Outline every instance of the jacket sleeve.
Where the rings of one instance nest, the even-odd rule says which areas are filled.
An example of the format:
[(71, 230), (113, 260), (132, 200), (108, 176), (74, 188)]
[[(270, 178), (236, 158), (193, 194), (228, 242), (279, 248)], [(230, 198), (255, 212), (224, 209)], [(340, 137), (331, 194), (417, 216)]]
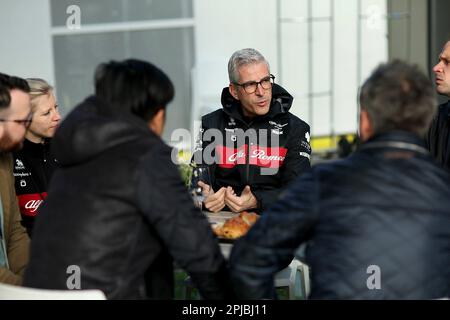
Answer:
[(301, 126), (293, 125), (294, 130), (286, 146), (288, 150), (283, 166), (280, 168), (281, 172), (281, 186), (279, 189), (257, 190), (253, 192), (258, 202), (258, 210), (263, 211), (267, 209), (276, 201), (282, 190), (290, 184), (294, 180), (302, 174), (306, 172), (311, 168), (310, 161), (311, 154), (310, 139), (310, 127), (305, 123)]
[(193, 202), (181, 180), (177, 167), (172, 162), (170, 156), (170, 148), (164, 145), (156, 146), (143, 158), (138, 171), (141, 175), (138, 179), (138, 203), (145, 217), (154, 229), (171, 255), (180, 267), (187, 271), (198, 288), (203, 298), (212, 300), (230, 298), (232, 297), (232, 290), (229, 283), (229, 277), (226, 262), (222, 255), (216, 238), (205, 215), (193, 206)]
[(237, 241), (233, 248), (230, 259), (231, 273), (232, 282), (239, 299), (275, 299), (274, 280), (274, 275), (288, 265), (292, 259), (295, 251), (301, 244), (310, 238), (318, 214), (315, 206), (317, 193), (314, 189), (314, 179), (312, 173), (306, 173), (281, 194), (279, 199), (258, 221), (250, 230), (246, 236)]
[(1, 199), (3, 201), (10, 201), (5, 205), (4, 218), (5, 223), (4, 226), (9, 229), (4, 231), (5, 236), (9, 266), (9, 270), (5, 268), (0, 268), (0, 282), (18, 285), (22, 284), (22, 278), (29, 260), (29, 247), (30, 241), (25, 229), (21, 224), (21, 217), (14, 187), (14, 178), (12, 174), (12, 168), (7, 172), (11, 174), (6, 181), (8, 181), (7, 192), (9, 193), (7, 197)]
[(9, 229), (9, 236), (6, 241), (7, 245), (7, 253), (9, 265), (9, 270), (5, 268), (0, 268), (0, 282), (16, 285), (21, 285), (26, 266), (27, 266), (29, 257), (29, 238), (25, 230), (21, 224), (21, 219), (17, 203), (15, 203), (15, 207), (12, 207), (11, 218)]

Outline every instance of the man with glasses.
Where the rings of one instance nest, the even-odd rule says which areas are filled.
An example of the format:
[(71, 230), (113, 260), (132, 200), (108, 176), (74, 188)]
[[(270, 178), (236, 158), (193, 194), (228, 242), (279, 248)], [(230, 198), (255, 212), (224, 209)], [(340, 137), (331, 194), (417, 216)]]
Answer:
[[(26, 131), (31, 123), (32, 115), (30, 111), (30, 107), (29, 88), (24, 79), (14, 77), (10, 77), (0, 73), (0, 78), (5, 91), (8, 91), (10, 98), (4, 101), (4, 105), (0, 110), (0, 150), (4, 152), (8, 152), (21, 149)], [(8, 100), (10, 101), (10, 105), (5, 105)]]
[(205, 196), (204, 207), (213, 212), (229, 209), (234, 212), (249, 210), (260, 212), (274, 202), (283, 188), (301, 174), (310, 168), (310, 130), (308, 124), (289, 112), (293, 98), (284, 88), (274, 83), (275, 77), (270, 72), (269, 63), (257, 50), (248, 48), (237, 51), (231, 56), (228, 64), (229, 86), (223, 89), (221, 99), (223, 108), (202, 117), (202, 126), (193, 160), (197, 165), (206, 164), (210, 169), (210, 184), (199, 182)]
[(28, 262), (29, 250), (29, 238), (21, 224), (21, 218), (14, 187), (13, 168), (12, 156), (10, 152), (18, 149), (21, 147), (25, 134), (27, 128), (31, 122), (29, 90), (28, 84), (25, 80), (0, 73), (0, 282), (17, 285), (21, 284), (24, 270)]

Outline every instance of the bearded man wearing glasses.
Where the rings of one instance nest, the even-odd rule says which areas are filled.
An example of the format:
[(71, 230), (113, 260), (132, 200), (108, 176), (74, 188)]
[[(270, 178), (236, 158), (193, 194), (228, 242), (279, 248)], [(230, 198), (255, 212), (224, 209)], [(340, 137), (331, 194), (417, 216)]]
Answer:
[(12, 157), (10, 152), (21, 148), (26, 131), (31, 122), (29, 87), (27, 83), (24, 79), (10, 76), (0, 73), (0, 283), (6, 283), (20, 286), (25, 268), (28, 262), (29, 252), (29, 239), (25, 229), (21, 226), (21, 217), (15, 193), (13, 173), (12, 166), (13, 166)]
[(193, 159), (194, 164), (209, 166), (210, 182), (198, 182), (205, 196), (204, 207), (213, 212), (224, 210), (239, 212), (247, 210), (261, 212), (276, 200), (282, 189), (298, 176), (310, 168), (310, 130), (309, 125), (288, 111), (294, 99), (285, 89), (275, 83), (275, 77), (270, 72), (269, 64), (262, 54), (255, 49), (247, 48), (235, 52), (231, 57), (228, 64), (229, 86), (223, 89), (221, 98), (222, 108), (202, 117), (202, 126)]

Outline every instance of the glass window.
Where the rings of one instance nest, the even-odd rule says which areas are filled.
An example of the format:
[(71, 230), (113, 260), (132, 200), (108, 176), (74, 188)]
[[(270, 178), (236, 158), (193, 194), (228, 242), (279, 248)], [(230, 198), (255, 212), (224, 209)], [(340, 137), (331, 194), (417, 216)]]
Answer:
[(66, 115), (73, 107), (94, 91), (93, 77), (96, 66), (100, 63), (111, 60), (122, 60), (128, 58), (135, 58), (148, 61), (156, 65), (166, 72), (174, 83), (176, 92), (175, 100), (168, 106), (167, 120), (164, 138), (168, 141), (171, 132), (176, 128), (190, 128), (191, 85), (190, 73), (194, 63), (193, 28), (177, 28), (144, 31), (118, 32), (91, 34), (54, 36), (53, 43), (54, 47), (55, 69), (57, 92), (62, 114)]
[(65, 26), (69, 15), (65, 12), (70, 5), (79, 5), (81, 12), (81, 24), (91, 24), (123, 22), (168, 19), (193, 18), (192, 0), (132, 0), (80, 0), (76, 1), (70, 0), (51, 0), (51, 8), (52, 26)]

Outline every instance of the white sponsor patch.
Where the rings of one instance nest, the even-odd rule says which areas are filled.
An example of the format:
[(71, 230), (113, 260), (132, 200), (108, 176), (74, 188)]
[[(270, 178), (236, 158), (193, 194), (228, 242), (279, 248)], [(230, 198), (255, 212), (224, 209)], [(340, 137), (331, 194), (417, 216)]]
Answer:
[(26, 173), (14, 173), (14, 177), (27, 177), (31, 175), (32, 174)]
[(308, 143), (310, 143), (310, 136), (309, 132), (306, 132), (305, 135), (305, 137)]
[(300, 152), (300, 156), (310, 159), (310, 155), (309, 154), (304, 152)]
[(39, 207), (43, 202), (43, 200), (29, 200), (25, 205), (25, 209), (30, 209), (30, 212), (34, 213)]
[(273, 131), (271, 132), (277, 135), (282, 135), (284, 132), (282, 130), (278, 129), (274, 129), (270, 130)]
[(229, 120), (228, 126), (236, 126), (236, 122), (235, 122), (234, 118), (230, 117), (230, 122)]
[(24, 165), (22, 161), (18, 159), (16, 159), (16, 164), (15, 169), (17, 170), (21, 170), (25, 169)]
[(309, 143), (305, 141), (301, 141), (301, 147), (309, 151), (311, 151), (311, 147)]

